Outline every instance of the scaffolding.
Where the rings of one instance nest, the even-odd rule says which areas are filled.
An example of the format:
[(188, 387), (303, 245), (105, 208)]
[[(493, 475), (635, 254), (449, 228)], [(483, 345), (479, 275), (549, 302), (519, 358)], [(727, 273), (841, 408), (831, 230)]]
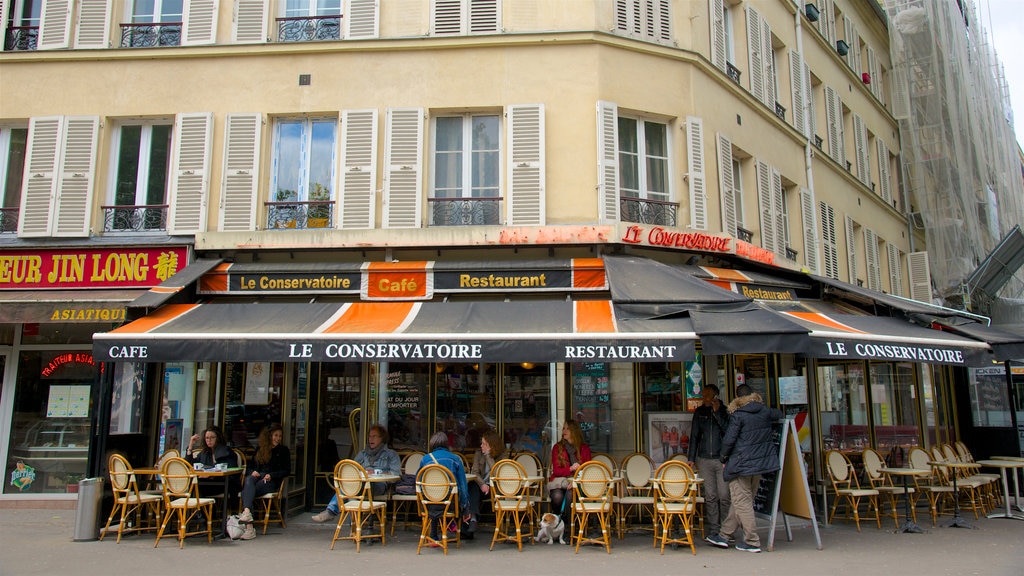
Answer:
[[(903, 187), (910, 206), (912, 224), (924, 231), (934, 294), (938, 304), (987, 314), (992, 302), (972, 302), (964, 283), (1013, 227), (1024, 223), (1024, 188), (1018, 147), (1013, 129), (1009, 93), (1002, 66), (983, 29), (972, 0), (885, 0), (892, 54), (893, 113), (900, 126)], [(999, 296), (1018, 298), (1024, 291), (1024, 282), (1019, 272), (1005, 286)]]

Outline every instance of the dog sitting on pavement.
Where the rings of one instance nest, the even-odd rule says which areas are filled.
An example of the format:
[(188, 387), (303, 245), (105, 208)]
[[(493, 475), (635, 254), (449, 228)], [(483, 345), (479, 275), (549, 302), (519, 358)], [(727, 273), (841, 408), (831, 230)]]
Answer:
[(565, 544), (563, 537), (565, 526), (561, 517), (552, 513), (545, 513), (541, 517), (537, 534), (534, 538), (534, 542), (546, 542), (550, 545), (557, 541), (561, 544)]

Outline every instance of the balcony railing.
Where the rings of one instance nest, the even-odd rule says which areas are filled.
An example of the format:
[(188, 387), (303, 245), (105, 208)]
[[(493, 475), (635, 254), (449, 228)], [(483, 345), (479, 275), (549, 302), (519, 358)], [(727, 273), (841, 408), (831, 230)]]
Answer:
[(678, 203), (627, 197), (620, 197), (620, 217), (622, 221), (665, 226), (676, 226), (677, 220)]
[(817, 135), (814, 135), (814, 144), (816, 148), (820, 151), (822, 150), (823, 142), (823, 138)]
[(791, 261), (795, 262), (797, 261), (798, 251), (786, 245), (785, 251), (786, 258)]
[(752, 242), (753, 236), (753, 232), (749, 230), (745, 229), (741, 227), (737, 227), (736, 231), (738, 239), (739, 239), (745, 242)]
[(334, 200), (325, 201), (287, 201), (265, 202), (267, 209), (267, 229), (273, 230), (294, 229), (321, 229), (333, 227), (333, 216)]
[(20, 208), (0, 208), (0, 233), (13, 233), (17, 231)]
[(785, 121), (785, 116), (786, 108), (781, 105), (780, 103), (776, 102), (775, 105), (775, 112), (776, 116)]
[(180, 46), (183, 22), (165, 22), (163, 23), (121, 23), (121, 40), (120, 47), (125, 48), (134, 48), (168, 46)]
[(341, 36), (341, 15), (328, 15), (330, 16), (298, 17), (278, 18), (276, 21), (278, 25), (278, 42), (297, 42), (317, 40), (338, 40)]
[(735, 66), (731, 63), (727, 62), (727, 73), (728, 77), (732, 79), (736, 84), (741, 85), (741, 71)]
[(104, 216), (104, 232), (131, 232), (162, 231), (166, 230), (166, 219), (168, 205), (135, 205), (101, 206)]
[(430, 212), (430, 226), (459, 226), (482, 225), (497, 225), (501, 223), (501, 205), (502, 197), (487, 197), (485, 198), (428, 198), (428, 204)]
[(11, 26), (7, 28), (7, 32), (4, 43), (4, 51), (27, 51), (36, 50), (38, 45), (39, 26)]

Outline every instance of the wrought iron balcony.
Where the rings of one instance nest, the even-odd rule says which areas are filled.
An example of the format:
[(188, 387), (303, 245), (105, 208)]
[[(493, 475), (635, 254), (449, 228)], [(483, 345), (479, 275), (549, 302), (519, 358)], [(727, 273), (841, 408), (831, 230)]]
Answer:
[(276, 18), (278, 26), (278, 42), (297, 42), (317, 40), (338, 40), (341, 36), (341, 21), (342, 15), (331, 15), (327, 16)]
[(727, 61), (727, 74), (736, 84), (741, 85), (741, 71), (735, 66), (731, 63)]
[(486, 197), (484, 198), (428, 198), (428, 204), (430, 212), (430, 226), (460, 226), (483, 225), (497, 225), (501, 223), (501, 203), (502, 197)]
[(775, 105), (775, 112), (776, 116), (785, 121), (785, 116), (786, 108), (781, 105), (780, 103), (776, 102)]
[(753, 236), (753, 232), (744, 228), (738, 226), (736, 230), (738, 239), (749, 243), (752, 242)]
[(786, 258), (791, 261), (797, 261), (798, 251), (786, 245), (785, 252)]
[(168, 205), (135, 205), (101, 206), (104, 214), (104, 232), (133, 232), (162, 231), (166, 230), (166, 218)]
[(267, 209), (267, 229), (271, 230), (292, 229), (324, 229), (333, 227), (333, 216), (334, 200), (325, 201), (287, 201), (265, 202)]
[(664, 226), (677, 226), (677, 219), (678, 203), (627, 197), (620, 197), (620, 219), (623, 221)]
[(817, 135), (814, 135), (814, 144), (816, 148), (820, 151), (822, 150), (823, 142), (823, 138)]
[(182, 22), (167, 22), (163, 23), (121, 23), (121, 42), (120, 47), (127, 48), (177, 46), (181, 45)]
[(7, 28), (7, 32), (4, 43), (4, 51), (27, 51), (36, 50), (38, 46), (38, 42), (39, 26), (11, 26)]
[(20, 208), (0, 208), (0, 233), (13, 233), (17, 231)]

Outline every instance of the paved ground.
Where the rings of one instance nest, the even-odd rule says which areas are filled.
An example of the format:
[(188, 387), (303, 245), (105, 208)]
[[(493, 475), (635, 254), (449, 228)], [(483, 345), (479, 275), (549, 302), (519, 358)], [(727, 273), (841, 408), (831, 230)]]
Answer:
[[(688, 549), (666, 550), (663, 556), (652, 548), (649, 535), (631, 534), (624, 540), (614, 540), (611, 555), (596, 547), (581, 548), (577, 556), (568, 546), (531, 545), (518, 552), (513, 545), (500, 544), (488, 552), (489, 533), (484, 525), (476, 539), (443, 557), (440, 550), (426, 549), (417, 557), (415, 532), (399, 530), (385, 545), (364, 546), (357, 555), (351, 542), (339, 542), (333, 551), (328, 548), (333, 527), (312, 523), (308, 513), (290, 519), (287, 529), (273, 528), (251, 541), (216, 541), (212, 545), (200, 538), (189, 538), (182, 551), (168, 538), (154, 550), (152, 533), (124, 537), (120, 545), (110, 538), (101, 541), (73, 542), (75, 511), (69, 510), (1, 509), (0, 514), (0, 576), (56, 575), (99, 576), (134, 573), (153, 574), (207, 573), (219, 575), (365, 574), (384, 575), (478, 574), (628, 576), (642, 573), (646, 576), (706, 573), (724, 576), (765, 574), (886, 576), (895, 575), (1014, 575), (1024, 574), (1024, 521), (970, 518), (976, 529), (930, 528), (926, 534), (893, 534), (891, 519), (881, 531), (869, 523), (860, 534), (847, 522), (820, 529), (824, 550), (816, 550), (813, 533), (807, 525), (795, 528), (792, 543), (786, 540), (780, 524), (774, 551), (757, 554), (712, 548), (699, 541), (695, 557)], [(766, 542), (767, 526), (762, 520), (761, 539)]]

